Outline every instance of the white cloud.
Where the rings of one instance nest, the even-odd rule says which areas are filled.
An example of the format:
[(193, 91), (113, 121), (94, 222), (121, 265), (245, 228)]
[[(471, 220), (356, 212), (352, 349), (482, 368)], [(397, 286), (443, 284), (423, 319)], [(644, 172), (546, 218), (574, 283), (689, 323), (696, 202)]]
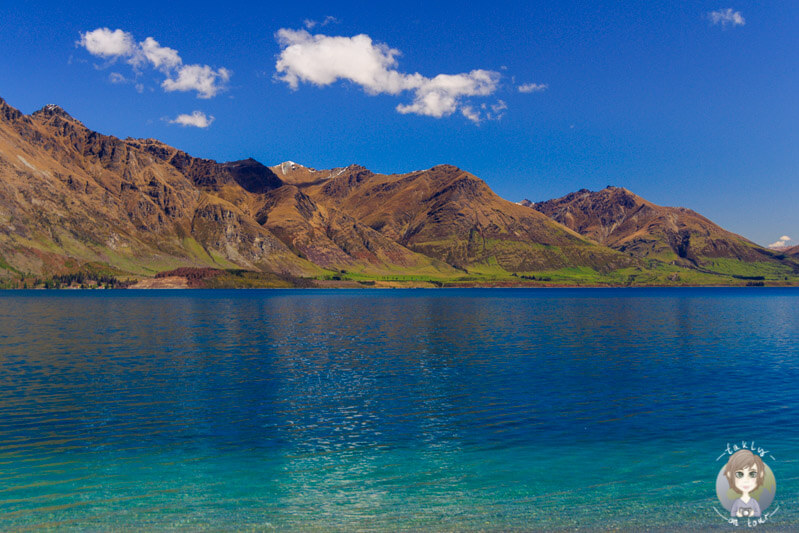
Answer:
[(182, 126), (190, 126), (204, 129), (211, 125), (215, 118), (212, 116), (208, 116), (204, 113), (198, 110), (197, 110), (189, 114), (183, 114), (179, 115), (174, 119), (168, 122), (172, 124), (178, 124)]
[(281, 29), (275, 35), (282, 49), (276, 65), (277, 79), (284, 81), (293, 89), (297, 89), (300, 82), (308, 83), (321, 87), (333, 84), (339, 80), (346, 80), (360, 86), (370, 95), (385, 94), (398, 95), (405, 91), (412, 91), (414, 95), (412, 103), (397, 105), (396, 110), (403, 114), (411, 113), (439, 118), (450, 115), (460, 109), (463, 115), (475, 122), (475, 110), (465, 101), (463, 97), (491, 95), (497, 90), (500, 76), (497, 72), (479, 69), (460, 74), (440, 74), (432, 78), (428, 78), (418, 73), (408, 74), (396, 70), (399, 51), (381, 43), (374, 43), (368, 35), (362, 34), (351, 37), (312, 35), (304, 30)]
[(708, 12), (708, 16), (713, 25), (721, 25), (722, 27), (733, 26), (743, 26), (746, 22), (740, 11), (735, 11), (731, 8)]
[(108, 28), (99, 28), (92, 31), (81, 34), (81, 38), (78, 44), (83, 47), (93, 55), (107, 58), (128, 57), (134, 55), (136, 48), (136, 44), (131, 34), (119, 29), (112, 31)]
[(518, 91), (522, 93), (528, 93), (541, 92), (547, 90), (549, 85), (545, 84), (527, 83), (529, 84), (522, 84), (517, 87)]
[(767, 247), (772, 248), (778, 248), (776, 249), (787, 247), (792, 239), (788, 236), (786, 235), (782, 235), (776, 242), (772, 243)]
[(504, 116), (504, 112), (507, 108), (507, 104), (502, 100), (499, 100), (495, 103), (490, 105), (483, 103), (477, 109), (470, 105), (464, 106), (461, 109), (462, 115), (476, 124), (479, 124), (485, 120), (499, 120)]
[(284, 75), (278, 78), (289, 84), (293, 89), (297, 89), (300, 81), (320, 86), (330, 85), (340, 79), (348, 80), (360, 85), (370, 94), (384, 93), (395, 94), (412, 87), (406, 82), (406, 76), (393, 69), (399, 51), (380, 44), (374, 44), (369, 36), (363, 34), (352, 37), (331, 37), (323, 35), (313, 36), (304, 30), (281, 29), (277, 33), (277, 39), (283, 49), (276, 64), (276, 70)]
[(310, 30), (317, 26), (323, 27), (329, 24), (334, 23), (339, 23), (338, 19), (332, 16), (326, 16), (324, 20), (320, 22), (315, 20), (307, 19), (304, 20), (304, 24), (307, 29)]
[(440, 118), (451, 114), (459, 108), (462, 96), (486, 96), (491, 94), (496, 90), (499, 78), (499, 74), (495, 72), (482, 70), (474, 70), (469, 73), (453, 75), (441, 74), (432, 79), (422, 78), (415, 90), (414, 103), (407, 105), (398, 105), (396, 109), (403, 114), (412, 113)]
[(502, 100), (498, 100), (496, 103), (490, 106), (492, 112), (488, 114), (488, 118), (497, 120), (504, 116), (504, 112), (508, 107), (506, 103)]
[(475, 123), (479, 123), (483, 120), (479, 112), (475, 110), (472, 106), (466, 106), (462, 107), (461, 112), (463, 116)]
[(161, 69), (168, 71), (181, 65), (182, 61), (177, 51), (168, 47), (163, 47), (151, 37), (147, 37), (144, 41), (140, 43), (141, 51), (145, 58), (152, 64), (154, 68)]
[(188, 65), (180, 67), (177, 71), (177, 79), (168, 78), (162, 82), (162, 86), (167, 92), (180, 91), (197, 91), (199, 98), (207, 99), (214, 96), (223, 89), (224, 85), (230, 78), (230, 72), (226, 69), (222, 68), (215, 70), (207, 65)]
[[(136, 75), (141, 75), (139, 70), (142, 66), (149, 65), (167, 75), (161, 86), (168, 92), (177, 91), (196, 91), (199, 98), (211, 98), (224, 89), (232, 73), (224, 68), (214, 69), (210, 66), (197, 64), (185, 65), (177, 50), (161, 45), (153, 37), (148, 37), (143, 41), (136, 43), (132, 35), (120, 29), (112, 31), (107, 28), (99, 28), (92, 31), (81, 34), (81, 38), (76, 44), (83, 47), (93, 55), (112, 60), (123, 58), (134, 67)], [(121, 74), (112, 73), (110, 80), (114, 83), (122, 83), (125, 79)], [(141, 93), (143, 89), (142, 84), (135, 84), (136, 90)]]

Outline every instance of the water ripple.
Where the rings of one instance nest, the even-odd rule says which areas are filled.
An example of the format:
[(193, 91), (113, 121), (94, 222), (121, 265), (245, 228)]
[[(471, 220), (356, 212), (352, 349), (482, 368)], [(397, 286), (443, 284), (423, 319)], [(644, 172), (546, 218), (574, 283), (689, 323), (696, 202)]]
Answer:
[[(257, 529), (350, 530), (668, 529), (676, 523), (696, 525), (698, 530), (724, 525), (707, 511), (713, 503), (712, 482), (720, 466), (713, 462), (727, 442), (756, 439), (774, 449), (778, 482), (799, 478), (799, 463), (789, 456), (799, 443), (799, 405), (795, 385), (799, 380), (799, 293), (791, 290), (695, 290), (603, 291), (224, 291), (64, 293), (20, 292), (0, 295), (0, 529), (151, 530)], [(782, 527), (799, 524), (791, 493), (785, 493)]]

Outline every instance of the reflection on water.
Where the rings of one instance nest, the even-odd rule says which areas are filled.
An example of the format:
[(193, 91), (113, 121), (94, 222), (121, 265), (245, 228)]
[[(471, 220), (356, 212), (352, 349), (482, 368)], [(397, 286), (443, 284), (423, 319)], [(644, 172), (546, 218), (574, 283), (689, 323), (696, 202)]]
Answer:
[[(0, 296), (0, 528), (151, 529), (436, 529), (659, 528), (724, 527), (714, 513), (716, 458), (727, 442), (756, 439), (783, 453), (773, 468), (783, 488), (799, 475), (793, 452), (799, 442), (797, 397), (799, 322), (799, 293), (791, 290), (692, 289), (673, 290), (621, 290), (308, 291), (10, 292)], [(790, 509), (795, 491), (776, 495), (783, 506), (780, 527), (799, 522)]]

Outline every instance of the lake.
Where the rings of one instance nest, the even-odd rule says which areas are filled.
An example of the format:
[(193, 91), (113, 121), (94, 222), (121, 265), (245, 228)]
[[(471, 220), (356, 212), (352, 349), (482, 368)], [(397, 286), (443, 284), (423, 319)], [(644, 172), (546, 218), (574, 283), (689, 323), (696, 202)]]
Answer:
[(799, 289), (741, 288), (662, 289), (269, 290), (213, 291), (3, 291), (0, 301), (0, 530), (345, 530), (390, 531), (627, 530), (730, 530), (715, 491), (716, 477), (726, 461), (726, 445), (756, 442), (777, 481), (768, 529), (799, 530)]

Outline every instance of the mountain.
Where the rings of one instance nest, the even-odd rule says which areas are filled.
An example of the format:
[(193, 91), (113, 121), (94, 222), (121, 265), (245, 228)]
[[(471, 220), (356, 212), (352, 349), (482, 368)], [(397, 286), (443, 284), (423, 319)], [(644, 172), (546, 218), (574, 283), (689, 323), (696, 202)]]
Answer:
[(385, 286), (482, 284), (581, 285), (792, 283), (799, 280), (799, 263), (788, 254), (768, 251), (719, 227), (688, 209), (659, 207), (623, 189), (609, 188), (594, 194), (586, 190), (540, 204), (519, 205), (500, 198), (480, 178), (449, 164), (402, 174), (379, 174), (357, 165), (319, 171), (290, 161), (270, 167), (252, 159), (222, 163), (197, 157), (153, 139), (121, 139), (93, 131), (54, 104), (26, 116), (0, 99), (0, 286), (56, 286), (93, 281), (109, 286), (126, 279), (147, 287), (304, 286), (331, 282), (340, 286), (381, 285)]
[(348, 268), (375, 274), (398, 270), (431, 275), (455, 274), (453, 267), (405, 248), (336, 210), (316, 205), (292, 186), (285, 184), (271, 169), (252, 159), (223, 163), (194, 157), (154, 139), (121, 139), (93, 132), (56, 105), (49, 105), (27, 117), (0, 100), (0, 268), (15, 274), (50, 275), (73, 271), (85, 265), (107, 265), (120, 272), (145, 275), (184, 266), (232, 268), (310, 276)]
[(154, 139), (122, 139), (94, 132), (54, 104), (26, 116), (0, 99), (0, 276), (53, 276), (89, 269), (146, 277), (183, 267), (247, 270), (310, 277), (343, 273), (370, 276), (415, 276), (445, 278), (469, 274), (522, 272), (584, 267), (605, 273), (632, 263), (629, 257), (591, 242), (542, 215), (498, 198), (479, 178), (449, 165), (402, 175), (381, 176), (356, 165), (320, 172), (289, 162), (270, 168), (252, 159), (225, 163), (195, 157)]
[(180, 266), (231, 267), (306, 275), (318, 272), (320, 268), (292, 253), (283, 242), (249, 216), (246, 208), (261, 192), (282, 186), (282, 182), (267, 168), (250, 160), (224, 164), (191, 157), (156, 141), (121, 139), (93, 132), (56, 105), (49, 105), (27, 117), (0, 99), (0, 267), (10, 273), (44, 275), (73, 271), (87, 265), (105, 265), (120, 272), (145, 275)]
[(262, 205), (256, 214), (257, 221), (276, 235), (295, 253), (324, 268), (335, 270), (352, 270), (376, 274), (401, 271), (432, 275), (455, 275), (454, 269), (449, 265), (413, 251), (395, 242), (343, 212), (315, 201), (294, 185), (286, 185), (265, 195)]
[(293, 163), (274, 168), (281, 178), (318, 203), (333, 207), (395, 242), (413, 251), (437, 259), (463, 271), (488, 273), (493, 272), (526, 272), (581, 267), (607, 272), (630, 265), (634, 262), (628, 257), (591, 242), (541, 214), (500, 198), (482, 180), (454, 166), (442, 165), (410, 173), (389, 175), (376, 174), (358, 165), (319, 172)]
[(692, 210), (680, 207), (662, 207), (642, 198), (623, 188), (610, 186), (595, 192), (583, 189), (560, 198), (536, 203), (525, 201), (524, 205), (548, 216), (598, 243), (638, 258), (656, 260), (686, 267), (730, 274), (744, 273), (751, 270), (751, 265), (761, 263), (790, 272), (796, 272), (795, 263), (783, 261), (778, 254), (724, 229)]

